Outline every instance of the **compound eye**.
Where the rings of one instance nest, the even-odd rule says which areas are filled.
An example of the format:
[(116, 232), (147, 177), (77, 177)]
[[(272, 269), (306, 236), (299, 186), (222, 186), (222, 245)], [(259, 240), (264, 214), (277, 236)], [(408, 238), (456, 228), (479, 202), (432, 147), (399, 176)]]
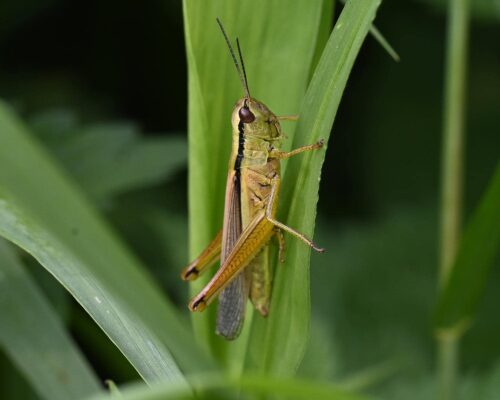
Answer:
[(253, 122), (255, 119), (255, 115), (251, 112), (247, 106), (243, 106), (245, 107), (240, 108), (239, 113), (239, 117), (242, 122), (247, 124)]

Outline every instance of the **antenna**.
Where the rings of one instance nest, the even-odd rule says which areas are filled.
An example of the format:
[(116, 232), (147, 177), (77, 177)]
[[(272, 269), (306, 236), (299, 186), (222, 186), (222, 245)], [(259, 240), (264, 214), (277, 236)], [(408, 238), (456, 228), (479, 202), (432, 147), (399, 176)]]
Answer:
[(236, 40), (238, 52), (240, 60), (243, 73), (244, 80), (245, 82), (245, 86), (248, 97), (250, 97), (250, 94), (248, 86), (248, 82), (245, 68), (242, 54), (240, 46), (239, 39), (237, 38)]
[(226, 42), (239, 76), (243, 87), (245, 91), (246, 97), (250, 97), (250, 95), (246, 79), (246, 76), (243, 64), (243, 58), (242, 60), (239, 44), (237, 40), (239, 54), (242, 65), (243, 71), (241, 70), (230, 42), (229, 39), (219, 18), (215, 18), (221, 30)]

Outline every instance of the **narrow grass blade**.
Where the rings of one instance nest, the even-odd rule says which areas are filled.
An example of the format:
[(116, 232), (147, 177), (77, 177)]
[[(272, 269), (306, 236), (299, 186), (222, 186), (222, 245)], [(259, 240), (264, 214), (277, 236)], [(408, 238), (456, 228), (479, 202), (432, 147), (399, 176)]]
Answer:
[(488, 273), (500, 248), (500, 164), (498, 164), (496, 171), (480, 203), (472, 216), (459, 245), (457, 256), (449, 277), (439, 296), (435, 311), (435, 326), (438, 331), (453, 333), (459, 336), (468, 325), (475, 314), (486, 285)]
[(385, 50), (394, 61), (399, 62), (400, 60), (400, 56), (378, 29), (377, 27), (373, 26), (370, 29), (370, 33)]
[(42, 398), (47, 399), (61, 400), (82, 398), (98, 392), (102, 389), (96, 376), (65, 329), (59, 317), (22, 265), (11, 245), (0, 238), (0, 346)]
[[(234, 45), (236, 37), (240, 38), (251, 95), (267, 104), (277, 115), (296, 114), (306, 89), (321, 16), (322, 1), (295, 0), (292, 7), (288, 1), (245, 0), (236, 2), (225, 0), (200, 1), (184, 0), (184, 17), (189, 79), (189, 195), (190, 233), (190, 256), (194, 257), (204, 248), (222, 226), (224, 193), (231, 140), (231, 114), (234, 103), (244, 94), (224, 40), (215, 19), (219, 17)], [(214, 336), (214, 317), (215, 305), (202, 314), (193, 316), (196, 333), (199, 339), (221, 357), (225, 351), (226, 344)], [(294, 123), (287, 123), (284, 129), (289, 136), (293, 133)], [(198, 291), (207, 280), (201, 280), (192, 286), (194, 291)]]
[(114, 235), (76, 187), (37, 143), (30, 136), (23, 125), (7, 107), (0, 102), (0, 234), (32, 255), (67, 289), (118, 347), (147, 382), (170, 381), (184, 381), (178, 365), (185, 371), (191, 371), (206, 367), (208, 363), (205, 357), (193, 347), (191, 336), (171, 305), (165, 299), (146, 273), (145, 269)]
[[(378, 28), (374, 25), (372, 25), (369, 32), (372, 36), (388, 54), (394, 61), (398, 62), (400, 61), (400, 57), (398, 53), (396, 51), (382, 34)], [(345, 4), (346, 0), (341, 0), (342, 3)]]
[[(255, 328), (252, 333), (252, 352), (251, 356), (253, 367), (269, 373), (284, 375), (293, 374), (301, 360), (307, 343), (310, 318), (309, 269), (310, 257), (310, 249), (300, 241), (287, 236), (287, 253), (285, 265), (276, 267), (275, 278), (270, 311), (267, 321), (260, 319), (254, 319)], [(300, 118), (294, 139), (294, 147), (315, 142), (321, 138), (327, 141), (340, 100), (355, 59), (368, 32), (380, 2), (376, 0), (349, 1), (345, 6), (335, 26), (309, 87), (301, 108)], [(287, 164), (284, 177), (279, 216), (288, 225), (311, 237), (314, 230), (321, 167), (324, 159), (324, 149), (292, 158)]]

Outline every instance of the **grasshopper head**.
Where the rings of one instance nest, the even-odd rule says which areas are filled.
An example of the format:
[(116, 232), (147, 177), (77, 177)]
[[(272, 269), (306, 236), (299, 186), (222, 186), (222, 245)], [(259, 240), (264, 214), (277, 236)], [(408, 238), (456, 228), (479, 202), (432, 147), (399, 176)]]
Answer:
[(261, 102), (250, 97), (244, 97), (237, 102), (234, 108), (232, 116), (232, 123), (234, 132), (244, 131), (245, 136), (253, 136), (267, 140), (278, 140), (281, 135), (281, 130), (279, 122), (276, 116), (270, 111), (268, 107)]
[(281, 139), (281, 131), (279, 122), (276, 116), (261, 102), (251, 97), (242, 54), (238, 38), (236, 40), (238, 53), (241, 64), (241, 68), (221, 21), (217, 18), (216, 20), (224, 37), (235, 66), (239, 76), (246, 96), (236, 103), (232, 116), (233, 133), (238, 134), (243, 134), (248, 137), (253, 136), (262, 140), (275, 141)]

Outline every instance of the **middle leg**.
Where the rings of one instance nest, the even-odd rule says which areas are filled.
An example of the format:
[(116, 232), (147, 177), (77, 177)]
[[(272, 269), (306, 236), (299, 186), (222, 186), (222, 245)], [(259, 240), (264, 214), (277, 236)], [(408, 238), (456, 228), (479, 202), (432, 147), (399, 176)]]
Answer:
[(266, 211), (266, 219), (270, 222), (276, 227), (289, 233), (301, 240), (309, 246), (316, 251), (321, 253), (326, 250), (317, 246), (309, 239), (306, 236), (290, 227), (278, 221), (273, 217), (273, 213), (274, 205), (279, 186), (279, 176), (275, 176), (271, 181), (271, 192), (267, 206)]

